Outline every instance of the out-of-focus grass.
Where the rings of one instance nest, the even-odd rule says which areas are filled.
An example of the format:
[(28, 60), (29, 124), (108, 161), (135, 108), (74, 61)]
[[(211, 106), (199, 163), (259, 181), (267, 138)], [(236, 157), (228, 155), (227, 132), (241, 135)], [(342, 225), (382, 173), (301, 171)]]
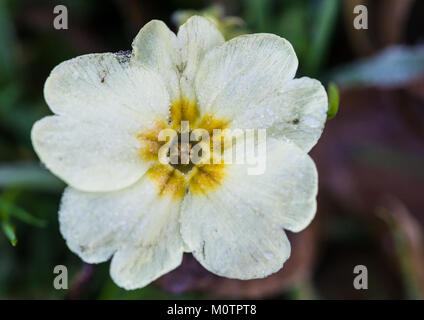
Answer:
[(294, 47), (300, 61), (300, 74), (306, 74), (310, 76), (317, 76), (324, 64), (331, 38), (333, 35), (336, 22), (340, 9), (340, 1), (328, 0), (319, 0), (315, 1), (301, 0), (292, 0), (280, 1), (266, 0), (262, 1), (252, 0), (244, 0), (246, 7), (244, 17), (249, 27), (256, 32), (268, 32), (277, 34), (289, 40)]

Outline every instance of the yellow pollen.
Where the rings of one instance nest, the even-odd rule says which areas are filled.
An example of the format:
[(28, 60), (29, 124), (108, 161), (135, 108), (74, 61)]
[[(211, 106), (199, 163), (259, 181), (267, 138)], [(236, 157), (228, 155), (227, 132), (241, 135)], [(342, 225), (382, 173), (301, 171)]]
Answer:
[[(159, 163), (159, 151), (162, 146), (169, 141), (159, 141), (159, 133), (165, 129), (172, 129), (176, 131), (180, 134), (181, 128), (181, 121), (188, 121), (191, 130), (198, 129), (204, 129), (209, 133), (211, 143), (213, 139), (214, 129), (218, 129), (223, 130), (227, 128), (229, 121), (223, 119), (219, 119), (210, 114), (203, 115), (201, 116), (196, 103), (187, 99), (182, 99), (173, 103), (170, 108), (170, 115), (167, 122), (159, 120), (155, 121), (149, 126), (143, 129), (137, 136), (141, 144), (139, 152), (142, 159), (153, 164), (147, 173), (147, 177), (152, 180), (157, 189), (160, 196), (169, 196), (173, 199), (178, 200), (182, 198), (188, 190), (197, 195), (204, 195), (214, 190), (221, 185), (225, 176), (225, 164), (214, 164), (211, 158), (209, 164), (195, 164), (191, 162), (187, 165), (183, 164), (172, 165)], [(218, 139), (223, 140), (221, 135)]]
[(154, 183), (157, 188), (159, 195), (164, 196), (170, 196), (174, 199), (179, 199), (183, 197), (186, 191), (187, 186), (186, 180), (184, 176), (180, 171), (169, 166), (163, 164), (157, 163), (148, 170), (147, 175)]
[(176, 130), (180, 129), (181, 121), (188, 121), (192, 126), (199, 117), (199, 113), (198, 108), (196, 103), (189, 100), (183, 98), (183, 99), (178, 100), (171, 105), (170, 110), (170, 117), (169, 121), (172, 128)]
[(193, 173), (190, 178), (189, 185), (190, 191), (194, 194), (199, 195), (203, 195), (215, 189), (220, 186), (225, 176), (225, 164), (206, 164), (208, 165), (197, 166), (193, 169)]
[(159, 141), (158, 136), (160, 132), (168, 127), (164, 121), (154, 121), (151, 125), (143, 130), (137, 137), (141, 143), (140, 154), (141, 158), (146, 161), (154, 161), (158, 160), (158, 153), (161, 146), (167, 142), (165, 141)]

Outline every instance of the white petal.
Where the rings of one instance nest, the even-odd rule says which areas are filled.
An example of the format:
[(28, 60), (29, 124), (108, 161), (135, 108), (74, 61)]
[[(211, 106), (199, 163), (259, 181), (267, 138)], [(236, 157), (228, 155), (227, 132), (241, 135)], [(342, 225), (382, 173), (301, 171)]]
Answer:
[(276, 93), (256, 102), (256, 104), (245, 104), (243, 109), (239, 110), (232, 125), (236, 128), (263, 128), (267, 129), (267, 133), (275, 137), (284, 137), (289, 139), (295, 143), (303, 150), (307, 153), (316, 144), (322, 133), (327, 116), (328, 100), (326, 92), (324, 88), (319, 81), (304, 77), (305, 78), (295, 79), (287, 83)]
[(158, 73), (162, 77), (167, 88), (172, 101), (178, 100), (180, 96), (179, 83), (179, 78), (180, 78), (178, 69), (181, 65), (180, 51), (176, 35), (171, 31), (168, 28), (162, 21), (152, 20), (141, 29), (134, 40), (132, 46), (135, 59), (137, 61)]
[(91, 263), (97, 263), (105, 261), (115, 254), (111, 267), (111, 275), (117, 284), (127, 289), (142, 287), (180, 264), (183, 250), (178, 221), (180, 207), (180, 203), (167, 197), (158, 196), (157, 190), (152, 184), (149, 178), (145, 177), (131, 187), (117, 192), (103, 193), (86, 193), (70, 188), (66, 190), (63, 196), (59, 216), (61, 232), (71, 250), (77, 254), (85, 261)]
[(45, 84), (44, 92), (46, 101), (54, 113), (60, 115), (68, 115), (77, 119), (102, 122), (121, 127), (125, 127), (133, 131), (143, 125), (157, 118), (166, 119), (169, 109), (170, 101), (164, 83), (155, 73), (135, 63), (127, 56), (109, 53), (103, 54), (91, 54), (78, 57), (59, 64), (51, 73)]
[(43, 120), (35, 125), (32, 132), (33, 144), (39, 156), (49, 169), (72, 186), (87, 191), (106, 191), (120, 189), (137, 181), (144, 173), (148, 164), (142, 162), (137, 150), (137, 135), (143, 127), (150, 125), (153, 120), (167, 118), (170, 104), (169, 98), (161, 79), (154, 73), (139, 65), (132, 63), (129, 57), (116, 54), (107, 53), (81, 56), (62, 63), (54, 69), (45, 84), (45, 98), (53, 112), (61, 116)]
[(217, 274), (231, 278), (248, 279), (265, 277), (279, 270), (290, 255), (290, 246), (283, 229), (298, 231), (306, 227), (312, 219), (316, 211), (317, 173), (313, 161), (294, 144), (272, 140), (268, 142), (265, 174), (259, 175), (247, 175), (248, 165), (228, 165), (223, 184), (214, 191), (204, 195), (188, 194), (183, 203), (181, 219), (181, 228), (183, 239), (194, 255), (205, 268)]
[(55, 174), (72, 186), (78, 189), (88, 191), (107, 191), (121, 189), (134, 183), (148, 170), (149, 163), (143, 161), (139, 154), (138, 142), (135, 134), (130, 134), (121, 128), (117, 128), (101, 122), (97, 123), (77, 120), (68, 116), (49, 116), (35, 123), (31, 132), (33, 146), (41, 161)]
[(193, 16), (186, 21), (179, 29), (178, 34), (178, 38), (181, 50), (181, 56), (183, 69), (181, 79), (181, 88), (185, 97), (193, 99), (195, 98), (195, 93), (193, 89), (193, 82), (200, 63), (203, 59), (206, 52), (215, 47), (224, 43), (224, 38), (213, 22), (206, 18), (198, 16)]
[[(114, 256), (111, 263), (110, 272), (112, 279), (120, 286), (128, 290), (144, 287), (164, 274), (174, 269), (180, 265), (182, 261), (182, 252), (183, 254), (182, 242), (180, 238), (178, 221), (171, 218), (167, 228), (162, 231), (159, 241), (153, 245), (147, 244), (140, 246), (129, 245), (119, 250)], [(151, 214), (156, 214), (156, 212), (151, 212)]]
[(298, 65), (297, 59), (292, 47), (286, 40), (277, 36), (268, 34), (255, 34), (235, 38), (218, 47), (211, 50), (205, 57), (200, 65), (195, 81), (195, 86), (201, 114), (212, 114), (216, 117), (229, 120), (234, 128), (264, 128), (273, 136), (282, 136), (294, 141), (303, 151), (309, 151), (316, 143), (322, 132), (326, 118), (328, 104), (325, 90), (319, 82), (310, 78), (293, 79)]
[(272, 34), (251, 34), (237, 37), (208, 52), (200, 65), (195, 81), (195, 87), (200, 106), (200, 112), (205, 113), (211, 113), (218, 117), (232, 119), (236, 115), (258, 102), (260, 98), (264, 98), (274, 94), (282, 88), (285, 83), (294, 77), (298, 64), (297, 58), (291, 44), (284, 39)]
[[(237, 190), (238, 194), (247, 202), (252, 201), (252, 205), (266, 212), (274, 214), (283, 228), (297, 233), (307, 227), (314, 217), (316, 212), (316, 198), (318, 191), (318, 173), (314, 162), (310, 156), (298, 148), (296, 144), (278, 139), (268, 138), (266, 142), (266, 163), (263, 174), (249, 175), (249, 169), (257, 168), (257, 173), (260, 166), (256, 163), (247, 162), (242, 165), (229, 165), (227, 185), (231, 190)], [(252, 142), (251, 137), (246, 137), (245, 143), (246, 149)], [(254, 155), (259, 154), (264, 142), (260, 142)], [(252, 141), (257, 143), (257, 137)], [(230, 153), (231, 149), (225, 152)]]

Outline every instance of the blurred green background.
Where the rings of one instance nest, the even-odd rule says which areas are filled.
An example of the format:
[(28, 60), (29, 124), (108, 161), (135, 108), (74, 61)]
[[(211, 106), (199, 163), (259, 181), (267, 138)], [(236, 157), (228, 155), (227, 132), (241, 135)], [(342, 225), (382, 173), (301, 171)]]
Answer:
[[(424, 51), (424, 2), (411, 0), (230, 0), (226, 1), (180, 0), (167, 1), (127, 0), (59, 0), (55, 1), (27, 0), (0, 0), (0, 299), (181, 299), (231, 298), (317, 299), (422, 299), (424, 295)], [(140, 28), (151, 19), (164, 20), (174, 31), (186, 18), (195, 13), (205, 15), (214, 20), (228, 39), (243, 33), (270, 32), (285, 37), (293, 44), (300, 61), (298, 76), (306, 75), (320, 79), (324, 84), (335, 83), (340, 91), (331, 86), (332, 97), (340, 93), (340, 109), (338, 115), (328, 122), (323, 137), (312, 152), (320, 173), (320, 188), (317, 217), (310, 227), (298, 234), (289, 234), (292, 244), (292, 256), (282, 271), (264, 280), (241, 281), (219, 278), (206, 271), (187, 254), (182, 266), (146, 288), (128, 292), (115, 286), (108, 274), (108, 262), (95, 266), (85, 264), (67, 248), (59, 232), (57, 213), (64, 184), (44, 169), (31, 148), (30, 133), (32, 124), (50, 112), (43, 98), (43, 84), (53, 67), (64, 60), (86, 53), (128, 50), (132, 40)], [(365, 3), (369, 12), (369, 30), (353, 29), (353, 7)], [(69, 30), (53, 29), (53, 8), (60, 3), (68, 8)], [(66, 265), (69, 272), (69, 290), (54, 290), (53, 285), (55, 265)], [(369, 279), (368, 290), (355, 290), (352, 285), (354, 277), (353, 270), (356, 265), (367, 265)]]

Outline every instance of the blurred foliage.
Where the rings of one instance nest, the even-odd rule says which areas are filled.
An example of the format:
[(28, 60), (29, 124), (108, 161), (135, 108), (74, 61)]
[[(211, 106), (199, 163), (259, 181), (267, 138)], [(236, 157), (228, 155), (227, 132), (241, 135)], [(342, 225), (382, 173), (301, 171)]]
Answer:
[(266, 0), (262, 1), (250, 0), (245, 0), (246, 4), (246, 11), (244, 16), (248, 26), (256, 32), (267, 32), (277, 34), (289, 40), (294, 47), (300, 61), (300, 74), (306, 74), (310, 76), (316, 76), (322, 67), (326, 57), (331, 38), (332, 38), (340, 6), (340, 1), (328, 0), (318, 0), (314, 1), (302, 0), (292, 0), (280, 1)]
[[(27, 298), (60, 299), (66, 298), (135, 299), (199, 299), (218, 296), (265, 297), (297, 299), (312, 298), (419, 298), (424, 290), (416, 284), (424, 278), (419, 272), (422, 261), (421, 234), (424, 221), (422, 201), (423, 179), (423, 114), (422, 110), (424, 59), (422, 47), (410, 39), (423, 39), (422, 29), (415, 27), (423, 18), (423, 2), (416, 2), (412, 22), (408, 10), (402, 10), (402, 26), (394, 25), (382, 18), (382, 28), (377, 26), (365, 35), (379, 43), (398, 44), (382, 52), (377, 45), (361, 51), (364, 34), (353, 30), (346, 11), (353, 1), (323, 0), (235, 0), (220, 1), (176, 0), (166, 2), (130, 0), (123, 1), (107, 0), (0, 0), (0, 299)], [(141, 26), (152, 19), (161, 19), (174, 28), (194, 13), (205, 15), (215, 22), (228, 39), (247, 32), (271, 32), (287, 38), (293, 45), (299, 59), (299, 75), (315, 77), (329, 84), (329, 120), (340, 109), (336, 119), (327, 123), (328, 128), (313, 153), (320, 173), (319, 211), (317, 215), (318, 227), (310, 228), (299, 234), (293, 244), (293, 256), (283, 271), (267, 282), (259, 280), (242, 284), (216, 278), (185, 258), (185, 278), (171, 274), (163, 281), (139, 290), (126, 291), (119, 288), (110, 280), (108, 263), (88, 267), (68, 249), (59, 232), (57, 213), (64, 184), (41, 165), (32, 149), (30, 135), (32, 124), (50, 112), (43, 99), (43, 84), (52, 68), (60, 62), (84, 53), (126, 50)], [(352, 290), (352, 270), (355, 263), (369, 266), (372, 285), (367, 293)], [(69, 291), (53, 290), (53, 267), (60, 264), (68, 267), (71, 287)], [(70, 30), (57, 31), (52, 28), (54, 6), (59, 4), (68, 6)], [(402, 208), (385, 203), (376, 210), (376, 199), (387, 193), (397, 195)], [(396, 16), (389, 6), (374, 6), (379, 10), (387, 17)], [(411, 220), (416, 227), (411, 241)], [(373, 56), (368, 58), (358, 57), (357, 52)], [(396, 36), (383, 37), (395, 29)], [(353, 88), (360, 84), (363, 88), (353, 92)], [(407, 8), (415, 4), (410, 0)]]
[[(390, 199), (389, 209), (387, 206), (377, 207), (376, 212), (377, 216), (383, 220), (388, 225), (394, 241), (394, 251), (398, 258), (399, 265), (402, 275), (403, 284), (406, 289), (406, 298), (411, 299), (424, 299), (424, 295), (422, 290), (423, 282), (419, 274), (423, 272), (422, 268), (424, 267), (423, 260), (423, 252), (414, 250), (417, 245), (422, 247), (422, 239), (420, 231), (416, 227), (417, 223), (404, 206), (395, 199)], [(414, 261), (417, 257), (420, 261)], [(418, 264), (419, 270), (415, 270)]]
[(410, 47), (397, 46), (389, 48), (375, 56), (368, 58), (362, 60), (340, 68), (332, 73), (331, 77), (341, 85), (350, 87), (357, 86), (376, 86), (388, 88), (401, 86), (421, 77), (424, 72), (424, 46)]

